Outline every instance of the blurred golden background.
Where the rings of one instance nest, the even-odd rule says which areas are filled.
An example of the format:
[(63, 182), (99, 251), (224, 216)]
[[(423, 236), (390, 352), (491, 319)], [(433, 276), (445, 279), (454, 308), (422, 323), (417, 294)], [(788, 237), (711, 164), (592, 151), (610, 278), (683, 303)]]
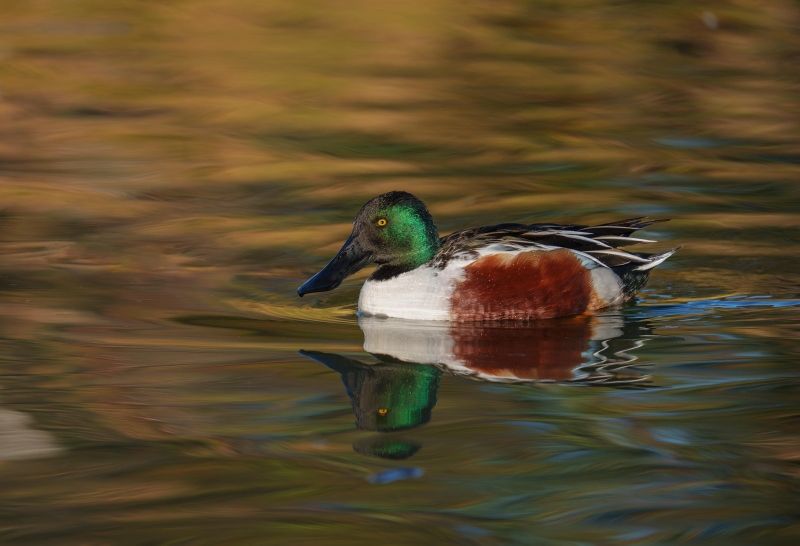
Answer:
[[(420, 1), (4, 0), (0, 8), (0, 406), (0, 490), (0, 540), (5, 543), (112, 544), (177, 543), (186, 544), (341, 543), (380, 539), (386, 543), (523, 543), (534, 535), (549, 544), (708, 540), (792, 543), (784, 519), (796, 506), (796, 400), (797, 321), (800, 149), (800, 6), (796, 1), (434, 0)], [(335, 373), (296, 354), (299, 348), (359, 354), (363, 339), (353, 314), (364, 271), (336, 291), (298, 300), (295, 288), (330, 258), (350, 232), (353, 215), (370, 197), (394, 189), (408, 190), (427, 202), (441, 232), (497, 222), (603, 222), (637, 215), (674, 218), (648, 231), (664, 248), (685, 247), (656, 273), (628, 319), (657, 332), (639, 354), (643, 363), (664, 365), (655, 382), (672, 387), (646, 397), (599, 390), (489, 387), (444, 377), (431, 424), (419, 430), (422, 477), (377, 487), (384, 463), (354, 453), (351, 405)], [(630, 511), (614, 520), (608, 506)]]

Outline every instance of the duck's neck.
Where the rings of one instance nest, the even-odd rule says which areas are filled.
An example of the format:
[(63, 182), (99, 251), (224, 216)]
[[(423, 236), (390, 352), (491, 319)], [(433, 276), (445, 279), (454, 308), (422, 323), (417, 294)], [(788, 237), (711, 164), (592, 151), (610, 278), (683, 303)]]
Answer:
[(412, 253), (406, 254), (399, 258), (388, 263), (382, 264), (375, 270), (368, 280), (378, 281), (387, 280), (396, 276), (413, 270), (423, 265), (431, 260), (439, 249), (441, 245), (440, 240), (434, 227), (431, 233), (426, 233), (424, 238), (419, 239), (416, 246), (417, 250)]

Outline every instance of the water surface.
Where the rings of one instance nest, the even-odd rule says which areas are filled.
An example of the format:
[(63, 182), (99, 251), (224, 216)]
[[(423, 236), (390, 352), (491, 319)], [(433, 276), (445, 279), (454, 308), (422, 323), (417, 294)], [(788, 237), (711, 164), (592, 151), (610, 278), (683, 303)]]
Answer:
[[(77, 2), (5, 2), (0, 29), (0, 540), (5, 544), (113, 545), (124, 544), (795, 544), (798, 539), (798, 363), (800, 125), (797, 114), (800, 10), (790, 1), (730, 3), (498, 2), (310, 3), (208, 0), (186, 3), (81, 0)], [(413, 192), (427, 202), (441, 232), (498, 222), (604, 222), (641, 214), (674, 219), (646, 230), (654, 251), (685, 247), (656, 271), (637, 303), (599, 315), (523, 325), (408, 327), (354, 315), (363, 271), (333, 292), (297, 299), (295, 289), (339, 249), (361, 204), (394, 188)]]

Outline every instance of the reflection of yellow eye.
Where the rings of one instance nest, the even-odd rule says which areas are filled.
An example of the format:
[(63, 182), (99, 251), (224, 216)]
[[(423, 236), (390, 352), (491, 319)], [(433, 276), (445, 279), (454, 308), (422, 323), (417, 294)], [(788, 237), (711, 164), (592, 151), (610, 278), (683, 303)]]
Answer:
[[(379, 410), (378, 408), (378, 413), (380, 416), (384, 416), (388, 413), (388, 409), (386, 408), (380, 408)], [(385, 220), (384, 221), (385, 223)]]
[(382, 218), (377, 221), (377, 225), (381, 227), (385, 226), (387, 224), (387, 220)]

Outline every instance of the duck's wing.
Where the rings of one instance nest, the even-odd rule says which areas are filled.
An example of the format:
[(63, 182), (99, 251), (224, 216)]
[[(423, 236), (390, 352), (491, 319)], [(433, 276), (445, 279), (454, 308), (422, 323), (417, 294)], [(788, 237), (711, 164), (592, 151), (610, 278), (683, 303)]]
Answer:
[(668, 258), (677, 248), (661, 254), (649, 254), (628, 252), (620, 248), (629, 245), (651, 243), (655, 241), (631, 236), (636, 231), (667, 219), (652, 220), (644, 217), (639, 217), (593, 226), (566, 224), (502, 224), (458, 231), (440, 239), (441, 247), (434, 258), (434, 265), (444, 267), (452, 258), (477, 257), (481, 250), (495, 250), (499, 252), (529, 249), (551, 250), (555, 248), (566, 248), (577, 252), (602, 266), (614, 269), (621, 268), (642, 271), (651, 269)]

